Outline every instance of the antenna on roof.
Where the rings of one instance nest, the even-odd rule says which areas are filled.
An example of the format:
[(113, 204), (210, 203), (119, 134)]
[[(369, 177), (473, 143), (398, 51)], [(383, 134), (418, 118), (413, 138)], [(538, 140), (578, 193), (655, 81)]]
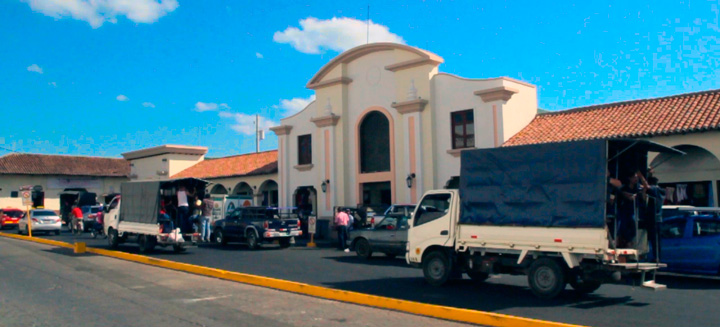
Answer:
[(368, 3), (367, 10), (367, 35), (366, 44), (369, 44), (369, 33), (370, 15), (370, 6)]

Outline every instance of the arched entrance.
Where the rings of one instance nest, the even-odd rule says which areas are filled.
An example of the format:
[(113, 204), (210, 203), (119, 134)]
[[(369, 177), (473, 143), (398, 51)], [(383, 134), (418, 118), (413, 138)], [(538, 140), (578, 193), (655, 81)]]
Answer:
[(666, 204), (705, 206), (718, 206), (718, 180), (720, 180), (720, 160), (707, 150), (701, 147), (693, 145), (679, 145), (673, 147), (687, 154), (683, 156), (661, 154), (654, 158), (650, 164), (659, 180), (659, 186), (666, 188)]
[(358, 121), (356, 128), (356, 139), (358, 203), (364, 206), (375, 207), (379, 210), (392, 204), (395, 200), (394, 169), (395, 162), (394, 153), (394, 129), (392, 115), (382, 107), (371, 107), (366, 110)]
[(233, 189), (232, 195), (248, 195), (250, 196), (253, 195), (253, 191), (249, 184), (245, 182), (239, 182)]
[(215, 184), (210, 191), (210, 194), (219, 194), (217, 195), (224, 194), (228, 194), (228, 192), (226, 188), (222, 185), (220, 184)]
[(278, 193), (278, 185), (276, 181), (270, 180), (266, 180), (260, 185), (258, 192), (258, 203), (263, 206), (277, 207), (279, 198)]

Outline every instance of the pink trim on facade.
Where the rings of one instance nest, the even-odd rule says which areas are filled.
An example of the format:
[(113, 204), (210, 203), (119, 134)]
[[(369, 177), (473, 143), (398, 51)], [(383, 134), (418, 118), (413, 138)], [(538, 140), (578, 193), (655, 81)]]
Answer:
[[(392, 203), (396, 203), (395, 163), (395, 146), (394, 121), (390, 112), (385, 108), (378, 106), (373, 106), (364, 110), (360, 115), (355, 125), (355, 154), (357, 159), (356, 166), (356, 175), (357, 203), (362, 203), (362, 184), (374, 182), (390, 182), (391, 188), (391, 199)], [(361, 173), (360, 170), (360, 134), (359, 128), (363, 121), (366, 115), (373, 111), (377, 111), (385, 115), (389, 122), (390, 162), (391, 163), (390, 172), (366, 173)]]
[(493, 105), (492, 107), (493, 119), (493, 132), (494, 146), (497, 147), (499, 146), (498, 135), (498, 128), (497, 109), (497, 105)]

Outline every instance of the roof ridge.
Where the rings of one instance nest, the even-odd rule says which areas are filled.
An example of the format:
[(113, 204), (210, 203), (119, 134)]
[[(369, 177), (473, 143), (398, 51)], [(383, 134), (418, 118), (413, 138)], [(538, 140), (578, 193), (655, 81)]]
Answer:
[(538, 113), (537, 116), (551, 116), (563, 114), (596, 110), (605, 109), (609, 107), (614, 107), (637, 103), (657, 101), (678, 98), (689, 97), (713, 93), (720, 93), (720, 89), (711, 89), (713, 90), (708, 90), (664, 96), (660, 97), (629, 100), (600, 104), (586, 106), (561, 110)]
[(81, 155), (59, 154), (46, 154), (40, 153), (20, 152), (16, 152), (14, 153), (10, 153), (0, 156), (0, 158), (5, 157), (10, 155), (25, 156), (35, 156), (58, 157), (62, 157), (81, 158), (104, 159), (125, 160), (124, 158), (108, 157), (93, 156), (85, 155)]

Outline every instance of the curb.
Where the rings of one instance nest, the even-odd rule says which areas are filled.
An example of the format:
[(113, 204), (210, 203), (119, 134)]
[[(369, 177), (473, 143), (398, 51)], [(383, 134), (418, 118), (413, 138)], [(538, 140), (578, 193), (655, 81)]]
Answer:
[[(127, 253), (123, 252), (87, 247), (86, 252), (149, 265), (232, 281), (327, 299), (408, 313), (453, 321), (490, 326), (523, 327), (579, 327), (579, 325), (567, 324), (495, 313), (428, 304), (334, 289), (296, 282), (223, 270)], [(74, 244), (26, 236), (15, 235), (0, 232), (0, 236), (74, 249)]]

